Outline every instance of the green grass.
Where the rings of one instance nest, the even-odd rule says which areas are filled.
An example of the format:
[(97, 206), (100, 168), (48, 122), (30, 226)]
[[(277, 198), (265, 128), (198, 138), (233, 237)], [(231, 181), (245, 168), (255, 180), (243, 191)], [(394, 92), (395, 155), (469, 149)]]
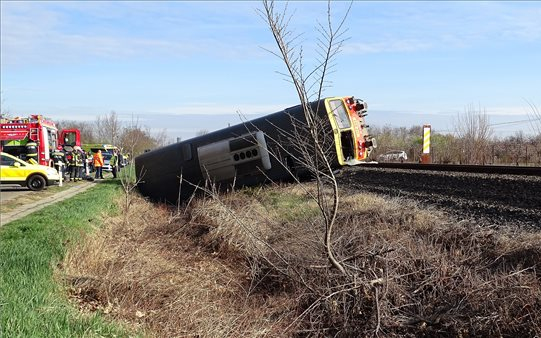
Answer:
[(61, 262), (66, 250), (66, 244), (79, 240), (81, 232), (88, 231), (94, 226), (103, 224), (107, 219), (107, 214), (118, 212), (113, 205), (113, 199), (123, 193), (118, 180), (101, 182), (91, 189), (72, 198), (50, 206), (21, 219), (10, 223), (0, 228), (0, 337), (90, 337), (103, 336), (107, 337), (128, 336), (127, 331), (112, 323), (107, 322), (99, 313), (89, 314), (81, 314), (68, 300), (62, 285), (54, 280), (53, 272), (56, 266)]
[(304, 195), (293, 194), (285, 192), (275, 191), (270, 191), (266, 192), (263, 192), (260, 201), (266, 207), (277, 211), (278, 213), (284, 221), (294, 221), (300, 219), (312, 218), (318, 216), (320, 212), (318, 207), (314, 200)]
[(122, 180), (126, 182), (130, 182), (132, 183), (136, 181), (135, 169), (135, 165), (130, 164), (129, 165), (121, 169), (118, 173), (117, 177)]

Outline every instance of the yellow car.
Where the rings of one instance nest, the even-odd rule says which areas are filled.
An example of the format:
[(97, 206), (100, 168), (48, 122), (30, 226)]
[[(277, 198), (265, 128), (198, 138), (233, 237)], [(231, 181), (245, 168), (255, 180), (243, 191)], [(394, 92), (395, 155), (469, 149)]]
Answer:
[(17, 184), (21, 186), (27, 186), (30, 190), (37, 191), (44, 189), (47, 186), (58, 183), (60, 179), (60, 175), (56, 169), (47, 166), (36, 164), (31, 164), (9, 154), (1, 152), (0, 169), (0, 184)]

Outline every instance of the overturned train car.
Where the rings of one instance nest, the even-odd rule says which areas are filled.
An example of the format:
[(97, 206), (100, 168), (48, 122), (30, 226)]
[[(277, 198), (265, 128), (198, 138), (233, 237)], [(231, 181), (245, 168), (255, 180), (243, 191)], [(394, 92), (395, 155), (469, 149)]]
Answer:
[[(300, 148), (298, 143), (309, 138), (306, 129), (306, 119), (302, 105), (298, 105), (285, 110), (148, 152), (135, 158), (135, 168), (140, 192), (153, 200), (174, 203), (190, 197), (198, 187), (210, 182), (222, 188), (234, 185), (238, 187), (255, 185), (273, 181), (289, 180), (294, 175), (300, 175), (303, 171), (301, 156), (307, 156)], [(334, 168), (362, 163), (375, 146), (375, 141), (370, 135), (365, 120), (367, 105), (364, 101), (349, 97), (331, 97), (310, 103), (312, 111), (316, 114), (321, 123), (318, 129), (329, 155)]]

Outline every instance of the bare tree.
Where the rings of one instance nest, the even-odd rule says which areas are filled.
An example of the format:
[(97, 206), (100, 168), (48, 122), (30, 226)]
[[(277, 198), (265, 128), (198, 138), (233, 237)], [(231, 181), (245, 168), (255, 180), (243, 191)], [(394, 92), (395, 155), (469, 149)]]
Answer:
[(434, 132), (432, 135), (431, 146), (432, 150), (433, 162), (438, 163), (451, 163), (455, 162), (456, 150), (458, 148), (457, 144), (456, 146), (457, 140), (453, 135), (449, 134), (439, 134)]
[(529, 104), (530, 111), (528, 115), (530, 122), (530, 124), (535, 136), (541, 136), (541, 113), (537, 107), (533, 102), (527, 101), (525, 101)]
[(100, 142), (109, 143), (115, 145), (118, 141), (120, 135), (122, 131), (122, 127), (117, 114), (115, 111), (111, 111), (108, 115), (102, 116), (98, 116), (96, 124), (97, 128), (96, 133)]
[(153, 134), (149, 128), (141, 125), (139, 121), (138, 117), (132, 116), (131, 121), (123, 128), (116, 145), (120, 147), (124, 153), (130, 154), (133, 157), (143, 153), (145, 150), (157, 148), (166, 145), (168, 140), (167, 134), (165, 129)]
[(167, 130), (166, 129), (162, 129), (162, 130), (153, 133), (149, 130), (147, 130), (147, 134), (155, 141), (156, 145), (156, 147), (161, 147), (171, 143), (170, 139), (167, 134)]
[(533, 162), (541, 166), (541, 113), (538, 108), (533, 102), (527, 101), (530, 108), (530, 113), (528, 114), (530, 121), (530, 125), (534, 133), (531, 142), (535, 150), (535, 154), (538, 160)]
[(527, 162), (526, 156), (527, 152), (527, 142), (526, 137), (523, 131), (518, 131), (508, 139), (510, 145), (511, 143), (512, 147), (511, 155), (513, 160), (513, 164), (518, 166), (522, 161)]
[(151, 149), (157, 147), (156, 141), (151, 137), (149, 132), (142, 127), (139, 123), (138, 118), (132, 116), (132, 119), (128, 126), (124, 127), (122, 134), (120, 135), (118, 144), (121, 148), (123, 152), (130, 154), (130, 156), (134, 157), (144, 152), (145, 149)]
[(464, 113), (458, 115), (454, 123), (457, 138), (461, 141), (459, 146), (462, 151), (460, 162), (464, 164), (484, 164), (486, 163), (490, 153), (489, 148), (489, 144), (493, 133), (490, 124), (489, 118), (486, 110), (482, 110), (479, 106), (478, 110), (471, 104), (466, 107)]
[[(325, 245), (328, 257), (333, 266), (346, 275), (346, 270), (336, 257), (332, 245), (332, 233), (338, 210), (339, 201), (338, 184), (332, 166), (332, 161), (329, 150), (322, 138), (326, 133), (321, 133), (321, 121), (317, 114), (318, 106), (315, 111), (310, 104), (312, 100), (319, 101), (324, 90), (329, 84), (326, 78), (332, 69), (334, 60), (345, 40), (343, 36), (345, 31), (344, 26), (350, 7), (342, 18), (337, 28), (333, 27), (330, 2), (327, 9), (327, 21), (325, 25), (318, 23), (318, 30), (320, 34), (317, 45), (318, 56), (316, 64), (313, 69), (307, 72), (303, 62), (304, 58), (302, 46), (298, 47), (298, 35), (293, 35), (289, 28), (292, 18), (287, 12), (287, 4), (283, 11), (276, 11), (274, 1), (263, 1), (264, 9), (260, 11), (260, 15), (267, 23), (277, 44), (278, 52), (267, 50), (271, 53), (281, 59), (286, 67), (287, 72), (281, 74), (294, 85), (299, 100), (304, 112), (306, 123), (301, 125), (297, 125), (298, 129), (293, 135), (292, 142), (297, 145), (302, 158), (296, 158), (311, 171), (316, 180), (318, 189), (317, 199), (325, 226)], [(333, 192), (330, 198), (324, 193), (325, 187), (330, 187)]]

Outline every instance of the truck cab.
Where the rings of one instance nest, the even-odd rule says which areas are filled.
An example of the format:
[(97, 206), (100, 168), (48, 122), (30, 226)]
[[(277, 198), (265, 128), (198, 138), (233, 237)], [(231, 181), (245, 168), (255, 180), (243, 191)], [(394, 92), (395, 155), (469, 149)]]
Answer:
[(60, 140), (61, 145), (65, 146), (68, 145), (72, 147), (78, 146), (81, 147), (81, 140), (80, 131), (77, 129), (65, 129), (61, 131), (59, 140)]

